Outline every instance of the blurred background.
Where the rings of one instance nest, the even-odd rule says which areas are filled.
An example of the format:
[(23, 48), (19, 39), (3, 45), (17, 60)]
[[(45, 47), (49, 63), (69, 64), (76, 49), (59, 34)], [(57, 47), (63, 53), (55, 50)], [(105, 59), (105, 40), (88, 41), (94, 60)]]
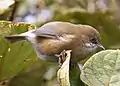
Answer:
[[(71, 22), (77, 24), (85, 24), (90, 25), (94, 27), (100, 32), (101, 36), (101, 41), (103, 45), (104, 45), (106, 49), (119, 49), (120, 47), (120, 0), (0, 0), (0, 20), (5, 20), (15, 22), (28, 22), (26, 23), (37, 25), (35, 26), (39, 27), (45, 23), (47, 22), (54, 21), (64, 21)], [(56, 71), (58, 68), (55, 64), (43, 62), (39, 60), (35, 60), (33, 64), (32, 64), (27, 68), (23, 71), (19, 71), (15, 76), (9, 79), (6, 79), (0, 82), (1, 85), (0, 86), (7, 86), (9, 83), (9, 86), (59, 86), (56, 77)], [(36, 55), (33, 56), (36, 57)]]

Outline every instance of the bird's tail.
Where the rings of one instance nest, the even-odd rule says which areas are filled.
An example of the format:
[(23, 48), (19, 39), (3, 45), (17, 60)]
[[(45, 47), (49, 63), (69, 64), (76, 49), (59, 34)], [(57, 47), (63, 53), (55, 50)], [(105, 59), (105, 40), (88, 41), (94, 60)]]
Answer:
[(36, 36), (35, 33), (35, 29), (31, 30), (27, 32), (16, 35), (5, 36), (5, 40), (6, 38), (10, 43), (14, 43), (19, 41), (26, 40), (26, 37), (30, 36), (29, 37), (31, 38)]
[(5, 40), (6, 38), (10, 43), (14, 43), (22, 40), (25, 40), (25, 36), (17, 35), (13, 35), (9, 36), (5, 36)]

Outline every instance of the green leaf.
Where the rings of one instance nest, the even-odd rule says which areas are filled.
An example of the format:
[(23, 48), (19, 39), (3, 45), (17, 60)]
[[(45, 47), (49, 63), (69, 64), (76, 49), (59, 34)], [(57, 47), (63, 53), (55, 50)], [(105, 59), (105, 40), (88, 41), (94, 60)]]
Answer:
[(81, 80), (85, 83), (90, 86), (119, 86), (120, 84), (120, 50), (107, 50), (99, 52), (94, 55), (84, 64), (81, 74)]
[(48, 68), (46, 67), (49, 66), (45, 63), (42, 63), (41, 65), (41, 63), (38, 59), (36, 62), (29, 67), (24, 71), (18, 74), (14, 77), (13, 77), (9, 83), (9, 86), (44, 86), (45, 82), (44, 81), (44, 77)]
[(78, 65), (74, 66), (76, 67), (70, 68), (69, 73), (70, 86), (85, 86), (85, 84), (81, 81), (79, 75), (80, 77), (80, 70)]
[(18, 73), (23, 70), (28, 66), (34, 61), (36, 60), (36, 54), (35, 54), (33, 49), (29, 43), (27, 42), (20, 42), (13, 44), (9, 44), (8, 41), (7, 42), (4, 38), (4, 36), (12, 34), (16, 34), (24, 32), (29, 30), (30, 29), (35, 29), (35, 26), (30, 24), (20, 23), (13, 24), (13, 23), (6, 21), (0, 21), (0, 49), (1, 47), (0, 52), (0, 80), (3, 80), (8, 79), (14, 76)]

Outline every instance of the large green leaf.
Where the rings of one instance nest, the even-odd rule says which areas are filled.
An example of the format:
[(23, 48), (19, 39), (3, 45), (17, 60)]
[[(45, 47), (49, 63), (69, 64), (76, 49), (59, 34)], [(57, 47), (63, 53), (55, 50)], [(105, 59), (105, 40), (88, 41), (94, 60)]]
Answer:
[(40, 85), (45, 86), (41, 84), (45, 83), (44, 82), (44, 76), (47, 70), (47, 66), (46, 63), (42, 63), (42, 65), (40, 61), (37, 61), (29, 67), (24, 71), (18, 74), (14, 77), (13, 77), (9, 83), (9, 86), (42, 86)]
[(56, 71), (57, 67), (56, 64), (51, 63), (43, 61), (38, 59), (38, 60), (34, 62), (35, 63), (29, 66), (31, 67), (28, 67), (25, 71), (21, 72), (11, 79), (9, 83), (9, 86), (54, 86), (55, 82), (54, 80), (56, 80)]
[(102, 51), (98, 53), (97, 53), (94, 55), (84, 64), (83, 69), (81, 73), (81, 78), (83, 82), (90, 86), (119, 86), (120, 84), (120, 50), (104, 50), (106, 51)]
[(0, 21), (0, 80), (8, 79), (15, 75), (24, 69), (28, 66), (34, 61), (36, 60), (36, 55), (33, 50), (33, 49), (29, 43), (27, 42), (20, 42), (12, 44), (8, 43), (9, 42), (4, 39), (4, 36), (12, 34), (16, 34), (24, 32), (29, 30), (30, 29), (35, 29), (35, 26), (30, 24), (20, 23), (13, 24), (13, 23), (5, 21)]

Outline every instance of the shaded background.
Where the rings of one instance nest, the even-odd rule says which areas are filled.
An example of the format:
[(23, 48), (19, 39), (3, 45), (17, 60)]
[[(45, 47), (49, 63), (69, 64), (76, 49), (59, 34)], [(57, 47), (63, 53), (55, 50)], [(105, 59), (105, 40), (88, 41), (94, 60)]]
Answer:
[[(101, 37), (101, 41), (103, 45), (104, 45), (106, 49), (119, 49), (120, 47), (120, 1), (118, 0), (14, 0), (2, 0), (4, 1), (0, 1), (0, 20), (6, 20), (14, 22), (26, 22), (31, 24), (35, 24), (38, 27), (42, 25), (47, 22), (52, 21), (66, 21), (71, 22), (77, 24), (85, 24), (90, 25), (94, 27), (99, 31), (100, 31)], [(58, 86), (58, 84), (56, 80), (56, 71), (58, 67), (55, 64), (43, 62), (39, 60), (36, 60), (35, 62), (23, 71), (18, 73), (17, 75), (8, 80), (5, 80), (1, 82), (1, 86), (2, 84), (4, 86), (9, 84), (9, 86)]]

